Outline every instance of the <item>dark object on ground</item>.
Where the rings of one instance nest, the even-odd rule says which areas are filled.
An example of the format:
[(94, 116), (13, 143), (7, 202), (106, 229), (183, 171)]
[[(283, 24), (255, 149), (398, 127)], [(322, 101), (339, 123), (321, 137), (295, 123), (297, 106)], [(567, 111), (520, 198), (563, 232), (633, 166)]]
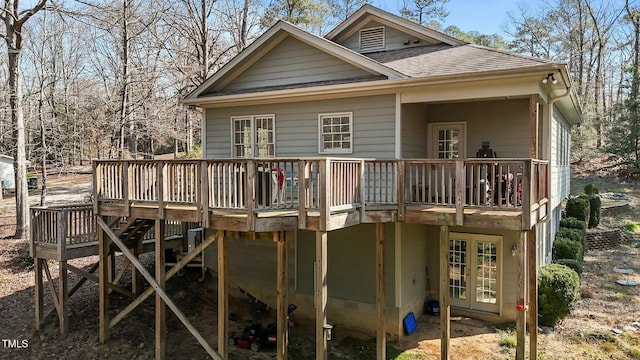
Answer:
[[(240, 348), (249, 349), (255, 352), (259, 351), (261, 348), (269, 346), (276, 345), (277, 341), (277, 322), (274, 322), (264, 327), (259, 323), (251, 323), (246, 326), (240, 337), (232, 333), (228, 341), (229, 345), (234, 345)], [(287, 310), (289, 314), (296, 310), (296, 305), (292, 304), (289, 305)]]

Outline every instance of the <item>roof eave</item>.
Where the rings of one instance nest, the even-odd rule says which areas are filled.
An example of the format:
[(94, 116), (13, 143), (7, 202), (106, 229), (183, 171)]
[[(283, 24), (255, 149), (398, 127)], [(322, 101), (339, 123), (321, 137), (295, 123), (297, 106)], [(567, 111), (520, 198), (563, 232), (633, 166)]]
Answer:
[(216, 96), (211, 96), (192, 99), (185, 99), (181, 102), (187, 105), (205, 106), (215, 104), (236, 103), (236, 102), (269, 100), (274, 101), (278, 99), (292, 99), (298, 97), (307, 97), (321, 94), (324, 96), (351, 93), (394, 92), (400, 89), (408, 87), (477, 81), (532, 76), (547, 71), (560, 70), (560, 65), (554, 66), (545, 65), (528, 68), (526, 72), (521, 69), (495, 70), (474, 73), (452, 74), (439, 76), (415, 78), (406, 78), (387, 80), (382, 80), (325, 86), (317, 86), (305, 88), (279, 90), (257, 93), (250, 93)]

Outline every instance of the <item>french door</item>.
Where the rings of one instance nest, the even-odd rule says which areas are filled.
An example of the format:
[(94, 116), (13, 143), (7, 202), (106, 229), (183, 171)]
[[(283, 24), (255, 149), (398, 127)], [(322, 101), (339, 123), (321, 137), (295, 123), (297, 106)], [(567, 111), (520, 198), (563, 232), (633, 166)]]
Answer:
[(450, 233), (449, 252), (449, 288), (451, 305), (468, 309), (499, 313), (501, 298), (501, 274), (502, 270), (501, 247), (502, 238), (498, 236), (460, 233)]

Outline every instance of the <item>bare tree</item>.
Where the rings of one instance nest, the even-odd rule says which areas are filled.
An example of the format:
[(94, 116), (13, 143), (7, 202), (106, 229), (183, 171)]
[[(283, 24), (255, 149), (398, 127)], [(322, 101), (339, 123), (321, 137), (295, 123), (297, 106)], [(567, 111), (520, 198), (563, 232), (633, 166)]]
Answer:
[(423, 25), (429, 20), (443, 20), (447, 17), (449, 13), (444, 6), (450, 0), (403, 0), (403, 5), (399, 12), (401, 16), (402, 16)]
[(26, 22), (35, 14), (44, 8), (47, 0), (39, 0), (33, 8), (21, 11), (19, 5), (19, 0), (5, 0), (4, 8), (0, 18), (5, 23), (5, 34), (1, 35), (7, 43), (9, 88), (9, 98), (12, 123), (14, 127), (14, 139), (15, 143), (14, 158), (16, 193), (16, 220), (17, 224), (15, 238), (22, 239), (29, 237), (30, 224), (28, 198), (26, 144), (24, 115), (22, 106), (22, 93), (20, 79), (20, 57), (23, 46), (23, 28)]

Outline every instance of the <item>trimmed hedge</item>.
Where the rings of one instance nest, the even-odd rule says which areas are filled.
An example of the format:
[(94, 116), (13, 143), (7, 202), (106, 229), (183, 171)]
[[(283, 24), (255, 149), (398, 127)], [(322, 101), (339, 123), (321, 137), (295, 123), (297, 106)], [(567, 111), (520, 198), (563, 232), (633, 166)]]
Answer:
[(582, 220), (578, 220), (577, 218), (573, 217), (565, 217), (567, 218), (563, 218), (560, 222), (560, 227), (563, 228), (577, 229), (582, 230), (585, 234), (586, 232), (587, 226), (586, 222)]
[(584, 247), (586, 240), (586, 234), (583, 230), (570, 228), (565, 228), (561, 227), (556, 234), (556, 237), (561, 237), (573, 240), (573, 241), (580, 242)]
[(566, 266), (577, 272), (579, 274), (577, 275), (581, 275), (583, 271), (583, 262), (573, 259), (558, 259), (554, 261), (556, 262), (555, 263)]
[(554, 260), (559, 259), (573, 259), (579, 261), (583, 261), (584, 255), (584, 247), (581, 242), (572, 240), (568, 238), (557, 236), (553, 244), (552, 255)]
[(601, 209), (601, 201), (600, 197), (596, 195), (596, 196), (591, 197), (589, 198), (590, 208), (590, 215), (588, 223), (588, 227), (590, 228), (594, 228), (598, 226), (599, 225)]
[(590, 201), (586, 198), (581, 196), (581, 197), (572, 198), (568, 200), (565, 209), (568, 217), (573, 217), (579, 220), (581, 220), (588, 224), (590, 216)]
[(538, 276), (538, 303), (538, 308), (540, 319), (540, 324), (546, 326), (553, 326), (560, 320), (569, 315), (576, 306), (580, 296), (580, 286), (579, 275), (573, 270), (565, 265), (555, 264), (550, 264), (541, 267)]

